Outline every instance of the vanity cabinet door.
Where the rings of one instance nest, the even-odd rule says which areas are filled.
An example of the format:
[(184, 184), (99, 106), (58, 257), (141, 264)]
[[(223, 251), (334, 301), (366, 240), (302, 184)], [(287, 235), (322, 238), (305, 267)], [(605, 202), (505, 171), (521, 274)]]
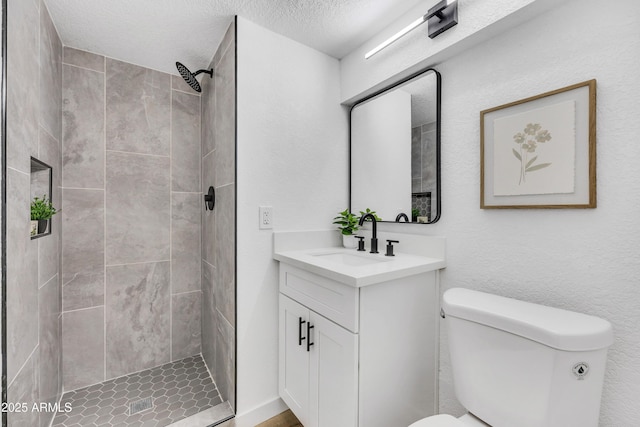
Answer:
[(280, 293), (279, 324), (279, 395), (305, 427), (356, 427), (358, 418), (358, 336)]
[(334, 427), (338, 426), (355, 427), (358, 423), (358, 336), (316, 313), (311, 310), (310, 321), (313, 326), (312, 341), (310, 356), (310, 422), (308, 427)]
[(307, 349), (307, 323), (309, 319), (309, 309), (281, 294), (279, 298), (279, 395), (304, 426), (310, 425), (309, 418), (309, 375), (310, 369), (309, 364), (310, 358)]

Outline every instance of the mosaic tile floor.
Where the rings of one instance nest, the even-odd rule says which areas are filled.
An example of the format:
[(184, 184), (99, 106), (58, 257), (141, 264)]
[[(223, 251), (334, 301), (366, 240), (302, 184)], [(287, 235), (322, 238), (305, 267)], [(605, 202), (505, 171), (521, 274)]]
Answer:
[[(220, 395), (207, 370), (202, 357), (198, 355), (126, 376), (111, 380), (85, 388), (65, 393), (62, 398), (60, 407), (64, 409), (67, 402), (71, 405), (72, 410), (67, 413), (57, 412), (51, 427), (123, 427), (127, 426), (144, 427), (163, 427), (221, 403)], [(148, 401), (140, 402), (151, 397), (151, 408), (148, 408)]]

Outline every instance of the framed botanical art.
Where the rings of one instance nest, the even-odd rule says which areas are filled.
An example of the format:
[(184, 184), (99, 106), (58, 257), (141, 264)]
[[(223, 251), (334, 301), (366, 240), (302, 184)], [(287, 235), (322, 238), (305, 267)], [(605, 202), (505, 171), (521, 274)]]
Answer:
[(591, 80), (482, 111), (480, 115), (481, 141), (481, 209), (503, 208), (596, 208), (596, 80)]

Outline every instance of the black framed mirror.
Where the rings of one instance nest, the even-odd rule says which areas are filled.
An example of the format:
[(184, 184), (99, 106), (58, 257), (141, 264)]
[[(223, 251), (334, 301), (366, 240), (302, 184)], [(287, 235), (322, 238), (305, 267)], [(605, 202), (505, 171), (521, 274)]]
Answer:
[(356, 214), (368, 208), (376, 212), (383, 222), (406, 222), (418, 224), (433, 224), (441, 218), (441, 74), (434, 69), (428, 68), (415, 73), (365, 98), (352, 106), (350, 112), (350, 170), (349, 179), (350, 211)]

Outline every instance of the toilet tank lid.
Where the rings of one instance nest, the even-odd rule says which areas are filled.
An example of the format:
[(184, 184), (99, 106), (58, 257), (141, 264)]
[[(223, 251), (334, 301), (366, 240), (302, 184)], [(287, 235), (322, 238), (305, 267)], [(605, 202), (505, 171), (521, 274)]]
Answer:
[(451, 288), (444, 293), (442, 308), (446, 316), (468, 320), (518, 335), (538, 342), (556, 349), (568, 351), (591, 351), (609, 347), (613, 342), (613, 332), (611, 324), (606, 320), (593, 316), (504, 297), (461, 288)]

